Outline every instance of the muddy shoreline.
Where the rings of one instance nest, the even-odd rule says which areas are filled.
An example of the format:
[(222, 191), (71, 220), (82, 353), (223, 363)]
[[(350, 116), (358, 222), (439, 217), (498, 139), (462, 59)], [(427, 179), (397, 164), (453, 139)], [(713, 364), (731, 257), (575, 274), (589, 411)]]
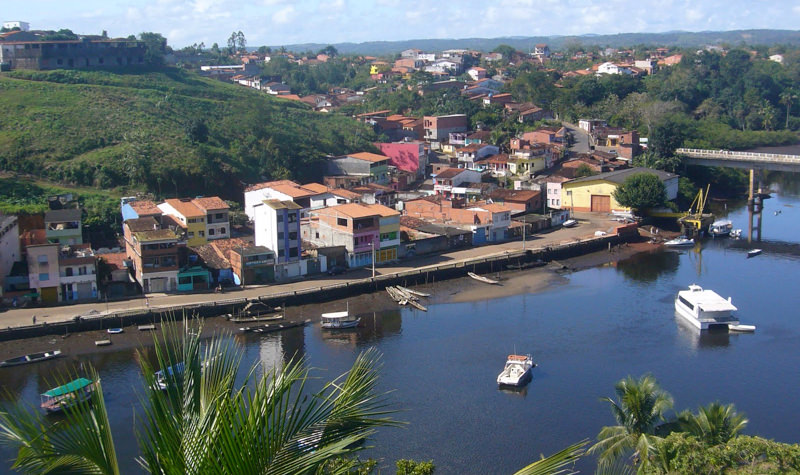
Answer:
[[(542, 267), (520, 270), (507, 270), (491, 275), (501, 281), (501, 285), (488, 285), (466, 277), (443, 281), (415, 287), (432, 294), (426, 301), (426, 305), (446, 303), (477, 301), (521, 294), (542, 292), (559, 285), (569, 283), (565, 273), (598, 266), (609, 265), (637, 254), (656, 251), (661, 246), (645, 242), (637, 242), (613, 247), (610, 251), (599, 251), (559, 261), (554, 261)], [(159, 323), (155, 332), (139, 331), (136, 326), (126, 327), (124, 333), (111, 335), (104, 330), (87, 331), (62, 335), (51, 335), (4, 342), (0, 349), (0, 360), (38, 351), (60, 349), (66, 357), (79, 357), (83, 355), (118, 351), (152, 346), (154, 337), (160, 336)], [(319, 321), (321, 313), (344, 310), (348, 304), (350, 311), (357, 314), (396, 308), (395, 304), (383, 290), (325, 303), (287, 307), (286, 316), (287, 321), (301, 321), (310, 318), (314, 324)], [(229, 322), (222, 316), (203, 318), (203, 336), (209, 336), (221, 332), (236, 334), (243, 324)], [(96, 340), (111, 339), (112, 345), (99, 347), (94, 345)]]

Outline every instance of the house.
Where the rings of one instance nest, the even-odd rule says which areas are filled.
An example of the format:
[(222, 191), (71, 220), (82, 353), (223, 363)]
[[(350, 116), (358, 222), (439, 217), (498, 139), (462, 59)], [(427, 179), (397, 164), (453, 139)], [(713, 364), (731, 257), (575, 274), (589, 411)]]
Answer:
[(346, 263), (350, 267), (358, 267), (372, 265), (372, 252), (380, 249), (380, 220), (381, 214), (375, 209), (362, 204), (350, 203), (309, 211), (310, 218), (302, 227), (302, 239), (320, 247), (339, 246), (344, 246)]
[(0, 62), (8, 69), (50, 70), (61, 69), (105, 69), (122, 67), (135, 68), (146, 67), (145, 57), (147, 48), (145, 42), (128, 39), (111, 39), (96, 37), (84, 37), (74, 40), (45, 41), (40, 39), (39, 33), (22, 32), (7, 37), (0, 42)]
[(532, 55), (540, 58), (541, 59), (549, 58), (551, 53), (548, 44), (536, 44), (533, 50)]
[(254, 206), (255, 245), (265, 247), (273, 251), (276, 255), (275, 266), (275, 279), (281, 281), (302, 275), (302, 269), (299, 262), (301, 257), (301, 206), (293, 201), (265, 200)]
[(493, 176), (506, 176), (509, 172), (509, 158), (508, 154), (495, 154), (483, 159), (479, 160), (474, 163), (474, 168), (475, 168), (481, 171), (490, 171)]
[(153, 217), (126, 220), (123, 225), (127, 256), (132, 262), (134, 270), (134, 277), (145, 293), (177, 291), (177, 280), (179, 268), (179, 261), (178, 250), (181, 246), (178, 235), (172, 229), (160, 229), (158, 224)]
[(286, 95), (291, 93), (291, 90), (289, 86), (278, 82), (273, 81), (265, 84), (261, 83), (261, 90), (271, 95)]
[(543, 178), (539, 181), (540, 185), (543, 185), (546, 190), (546, 204), (548, 208), (555, 209), (559, 209), (563, 208), (562, 197), (562, 184), (570, 179), (561, 175), (554, 174)]
[(199, 197), (192, 200), (193, 204), (201, 210), (205, 212), (206, 236), (208, 240), (222, 239), (230, 237), (229, 205), (224, 201), (218, 197)]
[(603, 127), (595, 127), (591, 135), (597, 149), (617, 154), (619, 157), (631, 159), (640, 153), (639, 135), (637, 131), (627, 131), (621, 128)]
[(337, 176), (354, 176), (362, 178), (368, 183), (374, 182), (381, 184), (385, 184), (389, 182), (388, 168), (389, 157), (367, 152), (361, 152), (337, 157), (331, 157), (326, 161), (328, 175)]
[(426, 141), (440, 141), (449, 136), (450, 133), (457, 132), (467, 132), (468, 128), (468, 120), (466, 114), (452, 114), (454, 115), (436, 116), (427, 116), (423, 117), (424, 137)]
[(94, 300), (98, 298), (96, 256), (88, 243), (62, 247), (59, 251), (58, 260), (58, 267), (60, 290), (60, 300), (65, 302)]
[(462, 62), (449, 59), (441, 59), (432, 62), (424, 67), (423, 70), (427, 72), (436, 74), (457, 75), (461, 73)]
[[(302, 186), (290, 180), (278, 180), (276, 181), (264, 182), (248, 186), (245, 190), (244, 201), (244, 211), (251, 220), (255, 218), (254, 206), (260, 204), (265, 200), (293, 201), (300, 205), (304, 209), (311, 207), (312, 198), (317, 196), (322, 192), (318, 189), (313, 189)], [(323, 193), (328, 191), (328, 187), (326, 187)]]
[(354, 201), (363, 204), (381, 204), (387, 206), (394, 206), (397, 200), (396, 198), (397, 192), (392, 188), (374, 183), (368, 183), (370, 184), (357, 186), (348, 190), (359, 195), (359, 199)]
[(480, 130), (467, 135), (464, 139), (464, 145), (481, 144), (488, 144), (491, 140), (492, 132), (487, 130)]
[(405, 215), (420, 218), (430, 222), (457, 226), (461, 228), (470, 230), (473, 234), (473, 243), (478, 244), (506, 239), (512, 209), (505, 205), (482, 202), (470, 203), (468, 208), (461, 206), (462, 201), (448, 200), (439, 195), (407, 201), (404, 205)]
[(579, 119), (578, 125), (580, 129), (584, 130), (587, 133), (591, 134), (596, 127), (607, 127), (606, 121), (598, 119)]
[(46, 237), (49, 242), (67, 245), (82, 244), (82, 209), (62, 209), (50, 210), (45, 213), (44, 220)]
[(12, 215), (4, 215), (0, 212), (0, 296), (1, 298), (6, 290), (6, 277), (10, 274), (15, 262), (21, 259), (18, 218)]
[(533, 144), (534, 143), (548, 144), (559, 143), (563, 143), (567, 132), (565, 127), (556, 128), (558, 127), (543, 127), (534, 131), (522, 133), (521, 139)]
[(487, 107), (491, 105), (498, 104), (502, 106), (514, 102), (514, 100), (510, 93), (505, 93), (491, 94), (491, 93), (482, 99), (483, 107)]
[(400, 233), (400, 212), (379, 204), (367, 205), (367, 207), (376, 212), (379, 217), (379, 247), (375, 254), (375, 261), (376, 265), (395, 261), (399, 259)]
[(478, 66), (470, 68), (467, 72), (467, 74), (475, 81), (486, 78), (486, 69), (480, 67), (476, 67)]
[(515, 214), (532, 212), (542, 210), (542, 199), (541, 192), (536, 190), (514, 190), (497, 188), (490, 193), (489, 196), (493, 202), (507, 205)]
[(229, 238), (214, 241), (205, 246), (201, 246), (192, 249), (201, 261), (209, 270), (212, 276), (212, 283), (218, 284), (230, 281), (237, 285), (245, 286), (249, 284), (266, 284), (275, 282), (275, 252), (263, 246), (256, 246), (246, 240), (238, 238)]
[(204, 244), (209, 240), (229, 237), (230, 224), (228, 216), (229, 206), (218, 197), (201, 197), (193, 198), (168, 199), (157, 206), (164, 215), (174, 218), (178, 225), (185, 233), (188, 246), (195, 246)]
[(159, 223), (163, 213), (156, 203), (150, 200), (143, 199), (139, 199), (135, 197), (123, 197), (121, 200), (121, 207), (122, 221), (130, 219), (136, 219), (146, 217), (154, 217)]
[(646, 173), (654, 174), (665, 184), (668, 201), (677, 198), (678, 186), (678, 175), (648, 168), (636, 167), (608, 172), (576, 179), (562, 183), (562, 207), (567, 207), (575, 211), (603, 212), (608, 213), (618, 211), (630, 211), (630, 209), (617, 203), (613, 196), (613, 191), (629, 177), (637, 174)]
[(400, 216), (400, 228), (401, 244), (399, 248), (399, 258), (444, 252), (451, 250), (472, 247), (472, 232), (458, 227), (431, 223), (421, 219), (409, 216)]
[(419, 178), (423, 178), (428, 162), (428, 157), (426, 151), (424, 142), (416, 141), (402, 141), (404, 142), (382, 143), (376, 143), (375, 146), (380, 150), (382, 154), (388, 157), (388, 164), (402, 171), (408, 172)]
[(601, 64), (597, 68), (596, 75), (599, 76), (606, 74), (613, 75), (632, 75), (633, 71), (629, 67), (625, 67), (611, 62), (606, 62)]
[(433, 177), (433, 187), (435, 195), (441, 195), (447, 197), (451, 197), (455, 191), (454, 189), (466, 183), (476, 183), (481, 181), (481, 173), (473, 170), (460, 168), (448, 168), (441, 171)]
[(56, 303), (61, 301), (61, 293), (59, 267), (59, 256), (60, 244), (54, 243), (49, 243), (42, 237), (38, 242), (29, 244), (25, 248), (28, 271), (29, 289), (38, 293), (39, 298), (42, 303)]
[(505, 104), (505, 109), (512, 114), (517, 114), (517, 121), (521, 123), (530, 123), (545, 119), (553, 119), (553, 116), (551, 112), (543, 109), (530, 102), (520, 103), (513, 102)]

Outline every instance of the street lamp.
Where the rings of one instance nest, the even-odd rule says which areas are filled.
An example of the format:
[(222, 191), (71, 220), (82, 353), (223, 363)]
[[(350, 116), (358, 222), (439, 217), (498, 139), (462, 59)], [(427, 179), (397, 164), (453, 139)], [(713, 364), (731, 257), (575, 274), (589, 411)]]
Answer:
[(373, 239), (370, 243), (372, 258), (372, 278), (376, 277), (375, 276), (375, 250), (374, 241)]

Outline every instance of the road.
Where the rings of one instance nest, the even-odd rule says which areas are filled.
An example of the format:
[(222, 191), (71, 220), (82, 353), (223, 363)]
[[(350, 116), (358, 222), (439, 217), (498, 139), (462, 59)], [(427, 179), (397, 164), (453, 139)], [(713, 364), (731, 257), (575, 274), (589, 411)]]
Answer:
[[(30, 326), (35, 315), (37, 324), (58, 322), (71, 320), (76, 316), (100, 313), (109, 313), (139, 309), (177, 306), (239, 298), (253, 299), (269, 295), (295, 291), (371, 277), (371, 268), (362, 268), (349, 271), (345, 274), (334, 276), (323, 275), (288, 283), (254, 286), (249, 286), (245, 289), (229, 291), (223, 294), (211, 293), (171, 294), (153, 294), (123, 301), (103, 302), (96, 302), (62, 306), (9, 309), (0, 313), (0, 325), (9, 327)], [(437, 255), (422, 256), (412, 259), (407, 259), (393, 265), (376, 268), (376, 275), (388, 274), (478, 258), (504, 253), (511, 250), (520, 250), (524, 247), (521, 240), (459, 250)], [(596, 231), (610, 232), (618, 223), (611, 221), (608, 216), (595, 213), (575, 213), (575, 217), (580, 221), (579, 226), (572, 228), (561, 228), (547, 233), (530, 235), (524, 244), (525, 249), (533, 249), (571, 242), (583, 238), (592, 237)]]
[(576, 125), (562, 121), (562, 125), (573, 135), (573, 145), (569, 148), (570, 154), (586, 153), (590, 152), (589, 144), (590, 138), (588, 133), (581, 129)]

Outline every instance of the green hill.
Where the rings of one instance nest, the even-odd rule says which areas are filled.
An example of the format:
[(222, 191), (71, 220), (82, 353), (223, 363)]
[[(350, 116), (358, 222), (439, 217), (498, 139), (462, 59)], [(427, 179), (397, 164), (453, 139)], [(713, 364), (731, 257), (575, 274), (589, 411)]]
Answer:
[(217, 194), (229, 199), (241, 200), (242, 185), (266, 179), (291, 178), (303, 180), (318, 179), (321, 174), (321, 159), (327, 154), (340, 154), (369, 149), (375, 135), (371, 130), (346, 117), (315, 113), (303, 104), (273, 97), (248, 88), (209, 79), (179, 69), (165, 69), (157, 72), (17, 71), (0, 73), (0, 170), (31, 174), (52, 181), (107, 189), (121, 187), (150, 191), (162, 196), (183, 196)]

